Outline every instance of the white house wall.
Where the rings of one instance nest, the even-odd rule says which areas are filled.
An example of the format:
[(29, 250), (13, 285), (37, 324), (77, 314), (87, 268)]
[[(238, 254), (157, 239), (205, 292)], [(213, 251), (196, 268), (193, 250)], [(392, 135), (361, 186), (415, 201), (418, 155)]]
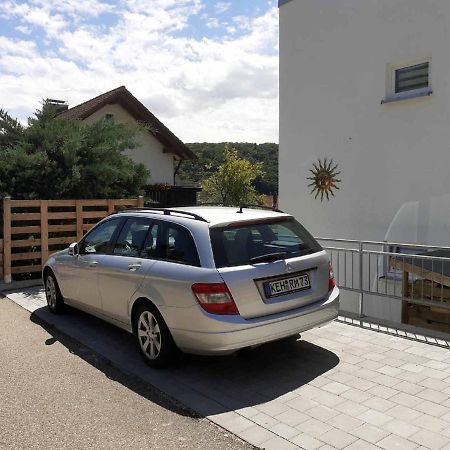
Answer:
[[(125, 151), (135, 162), (143, 163), (146, 168), (150, 170), (150, 183), (164, 183), (173, 184), (173, 174), (174, 170), (173, 163), (173, 154), (163, 153), (163, 145), (147, 131), (139, 133), (138, 138), (140, 145), (137, 149)], [(87, 118), (84, 122), (91, 123), (102, 118), (107, 114), (113, 114), (114, 119), (117, 123), (130, 124), (136, 124), (135, 119), (127, 111), (117, 104), (111, 104), (102, 108)]]
[[(406, 241), (450, 245), (450, 26), (450, 0), (292, 0), (280, 6), (280, 208), (295, 213), (315, 236), (375, 240), (391, 239)], [(431, 96), (381, 104), (386, 95), (386, 65), (400, 63), (411, 64), (423, 58), (431, 58)], [(322, 157), (332, 157), (341, 171), (341, 188), (330, 201), (314, 199), (307, 186), (313, 162)]]

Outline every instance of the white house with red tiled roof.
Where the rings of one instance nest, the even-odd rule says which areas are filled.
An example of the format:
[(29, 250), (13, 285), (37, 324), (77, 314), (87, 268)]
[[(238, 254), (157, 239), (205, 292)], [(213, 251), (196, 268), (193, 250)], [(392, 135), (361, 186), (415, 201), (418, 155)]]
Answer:
[(128, 152), (129, 156), (135, 161), (144, 164), (151, 174), (151, 184), (162, 183), (171, 185), (175, 184), (175, 176), (178, 165), (184, 160), (196, 159), (196, 155), (161, 122), (138, 100), (123, 86), (121, 86), (62, 112), (57, 116), (61, 118), (82, 120), (89, 124), (106, 117), (113, 119), (118, 123), (127, 124), (143, 123), (149, 125), (149, 130), (141, 131), (138, 137), (140, 146)]

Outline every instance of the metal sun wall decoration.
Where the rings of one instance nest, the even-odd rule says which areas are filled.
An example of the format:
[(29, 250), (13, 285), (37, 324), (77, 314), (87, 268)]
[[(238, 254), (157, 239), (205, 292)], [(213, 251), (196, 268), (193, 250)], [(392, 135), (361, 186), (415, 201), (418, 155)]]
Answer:
[(316, 200), (320, 194), (320, 199), (322, 202), (325, 195), (327, 200), (330, 200), (330, 195), (334, 197), (335, 195), (333, 190), (340, 189), (337, 184), (342, 181), (336, 177), (342, 172), (335, 170), (338, 168), (338, 164), (334, 164), (333, 159), (327, 161), (327, 157), (322, 160), (318, 157), (318, 162), (313, 164), (314, 169), (309, 169), (313, 176), (306, 178), (313, 181), (307, 187), (312, 187), (311, 194), (315, 194), (315, 198)]

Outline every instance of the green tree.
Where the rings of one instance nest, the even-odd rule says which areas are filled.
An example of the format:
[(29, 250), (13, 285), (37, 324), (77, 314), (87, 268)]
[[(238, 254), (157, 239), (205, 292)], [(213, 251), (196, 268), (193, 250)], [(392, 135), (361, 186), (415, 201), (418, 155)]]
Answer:
[(123, 152), (138, 147), (137, 135), (141, 128), (121, 125), (105, 119), (89, 125), (77, 120), (72, 121), (55, 118), (55, 111), (51, 105), (45, 102), (42, 109), (37, 111), (28, 121), (28, 127), (23, 127), (3, 111), (0, 115), (0, 193), (6, 193), (15, 198), (106, 198), (134, 196), (139, 194), (142, 186), (148, 182), (149, 173), (143, 165), (136, 163)]
[(204, 191), (209, 197), (209, 201), (215, 202), (219, 202), (225, 205), (255, 204), (260, 202), (259, 196), (252, 184), (255, 179), (263, 175), (262, 167), (262, 163), (253, 163), (243, 158), (240, 158), (236, 149), (225, 146), (223, 153), (223, 163), (219, 165), (217, 172), (212, 175), (204, 181), (203, 186)]
[(197, 155), (197, 159), (189, 161), (184, 161), (178, 173), (182, 180), (201, 183), (217, 171), (219, 165), (223, 163), (223, 149), (225, 145), (229, 145), (237, 150), (239, 157), (244, 158), (254, 163), (258, 162), (262, 162), (263, 175), (253, 181), (253, 185), (258, 193), (270, 195), (278, 193), (278, 144), (274, 143), (266, 143), (260, 144), (235, 142), (237, 143), (191, 143), (186, 145)]

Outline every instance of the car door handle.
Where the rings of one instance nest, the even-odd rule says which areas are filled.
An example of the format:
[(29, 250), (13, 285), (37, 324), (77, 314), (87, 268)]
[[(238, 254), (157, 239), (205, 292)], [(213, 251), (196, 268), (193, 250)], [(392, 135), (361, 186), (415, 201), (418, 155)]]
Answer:
[(128, 265), (130, 271), (135, 271), (139, 269), (141, 267), (141, 263), (132, 263)]
[(98, 261), (91, 261), (89, 264), (90, 267), (95, 267), (99, 264)]

